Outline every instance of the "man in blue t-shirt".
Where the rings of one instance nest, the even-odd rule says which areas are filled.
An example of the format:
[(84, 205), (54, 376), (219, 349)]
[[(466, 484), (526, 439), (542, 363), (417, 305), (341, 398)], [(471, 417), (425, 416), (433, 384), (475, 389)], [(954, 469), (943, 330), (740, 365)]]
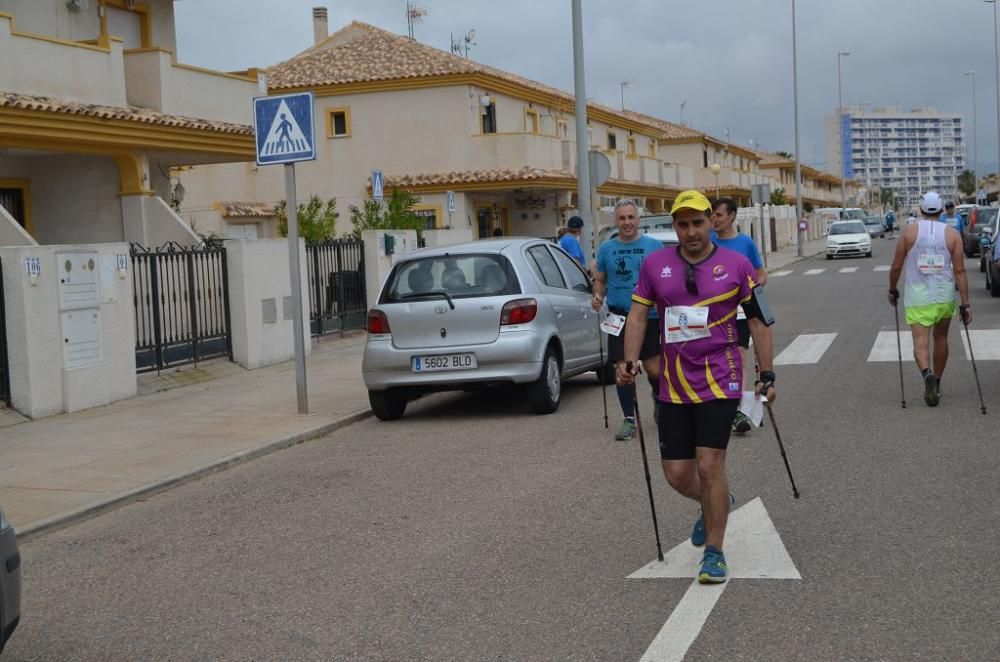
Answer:
[[(632, 296), (638, 281), (640, 269), (645, 258), (654, 252), (663, 248), (661, 242), (640, 232), (638, 227), (639, 217), (638, 206), (632, 200), (622, 200), (615, 207), (615, 220), (618, 236), (601, 244), (597, 254), (592, 306), (596, 312), (606, 300), (610, 314), (627, 317), (632, 305)], [(648, 380), (653, 390), (654, 418), (658, 420), (660, 367), (660, 324), (647, 324), (639, 356)], [(617, 385), (616, 389), (623, 414), (623, 421), (615, 436), (616, 440), (628, 440), (636, 435), (634, 404), (635, 385)], [(608, 359), (616, 364), (624, 360), (624, 346), (625, 330), (623, 326), (618, 336), (608, 334)], [(652, 308), (649, 317), (657, 319), (656, 309)]]
[(568, 232), (558, 240), (558, 245), (579, 263), (581, 267), (586, 268), (584, 253), (579, 240), (584, 223), (582, 219), (577, 216), (572, 216), (567, 223)]
[(957, 231), (964, 239), (964, 220), (961, 215), (956, 213), (954, 204), (952, 201), (948, 201), (945, 205), (945, 211), (940, 220)]
[[(719, 198), (714, 201), (711, 220), (714, 227), (711, 237), (712, 242), (719, 246), (739, 253), (748, 258), (754, 268), (758, 286), (763, 287), (767, 280), (767, 273), (756, 245), (751, 238), (738, 232), (734, 226), (738, 208), (735, 202), (729, 198)], [(738, 342), (744, 371), (744, 384), (751, 384), (757, 380), (752, 368), (753, 364), (747, 360), (750, 338), (749, 324), (741, 306), (738, 310), (737, 321)], [(749, 418), (738, 411), (733, 424), (733, 431), (743, 435), (752, 428)]]

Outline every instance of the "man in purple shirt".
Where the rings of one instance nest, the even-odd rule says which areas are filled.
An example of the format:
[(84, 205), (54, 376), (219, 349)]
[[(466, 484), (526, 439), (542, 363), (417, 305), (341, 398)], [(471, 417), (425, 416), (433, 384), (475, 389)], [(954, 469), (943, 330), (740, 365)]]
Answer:
[[(766, 318), (753, 291), (756, 286), (754, 270), (747, 257), (711, 243), (710, 201), (698, 191), (685, 191), (678, 196), (671, 211), (680, 245), (653, 253), (643, 262), (625, 329), (625, 362), (619, 364), (618, 381), (628, 384), (634, 381), (649, 308), (655, 306), (660, 317), (663, 358), (659, 397), (661, 404), (658, 430), (663, 470), (669, 484), (681, 494), (699, 502), (702, 509), (692, 534), (692, 544), (706, 546), (698, 580), (702, 583), (724, 583), (728, 570), (722, 548), (731, 500), (725, 469), (726, 449), (742, 393), (742, 369), (736, 324), (737, 308), (742, 304), (749, 317)], [(750, 325), (761, 371), (755, 390), (758, 395), (765, 392), (771, 405), (774, 401), (773, 344), (768, 319), (764, 324)]]

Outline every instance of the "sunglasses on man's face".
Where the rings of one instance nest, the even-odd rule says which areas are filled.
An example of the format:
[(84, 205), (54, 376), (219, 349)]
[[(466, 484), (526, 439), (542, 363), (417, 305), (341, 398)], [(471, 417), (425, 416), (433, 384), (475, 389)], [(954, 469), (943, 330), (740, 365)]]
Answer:
[(698, 290), (694, 274), (694, 266), (689, 263), (685, 263), (685, 285), (688, 293), (692, 295), (698, 295)]

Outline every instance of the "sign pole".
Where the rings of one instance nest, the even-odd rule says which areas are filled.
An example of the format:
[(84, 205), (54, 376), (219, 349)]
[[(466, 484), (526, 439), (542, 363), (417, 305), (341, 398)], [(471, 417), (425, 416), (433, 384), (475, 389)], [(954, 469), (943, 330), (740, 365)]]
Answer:
[(301, 275), (301, 270), (299, 246), (298, 209), (296, 196), (295, 163), (288, 163), (284, 166), (285, 174), (289, 252), (291, 282), (296, 384), (298, 414), (309, 414), (305, 354)]

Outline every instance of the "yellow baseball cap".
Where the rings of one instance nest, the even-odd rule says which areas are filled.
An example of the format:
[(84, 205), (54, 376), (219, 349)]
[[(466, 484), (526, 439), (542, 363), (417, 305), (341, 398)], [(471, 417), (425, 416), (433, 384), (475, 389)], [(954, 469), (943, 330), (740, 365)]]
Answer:
[(711, 211), (712, 205), (708, 198), (703, 194), (696, 190), (686, 190), (679, 194), (674, 202), (670, 212), (672, 215), (682, 209), (692, 209), (703, 212)]

